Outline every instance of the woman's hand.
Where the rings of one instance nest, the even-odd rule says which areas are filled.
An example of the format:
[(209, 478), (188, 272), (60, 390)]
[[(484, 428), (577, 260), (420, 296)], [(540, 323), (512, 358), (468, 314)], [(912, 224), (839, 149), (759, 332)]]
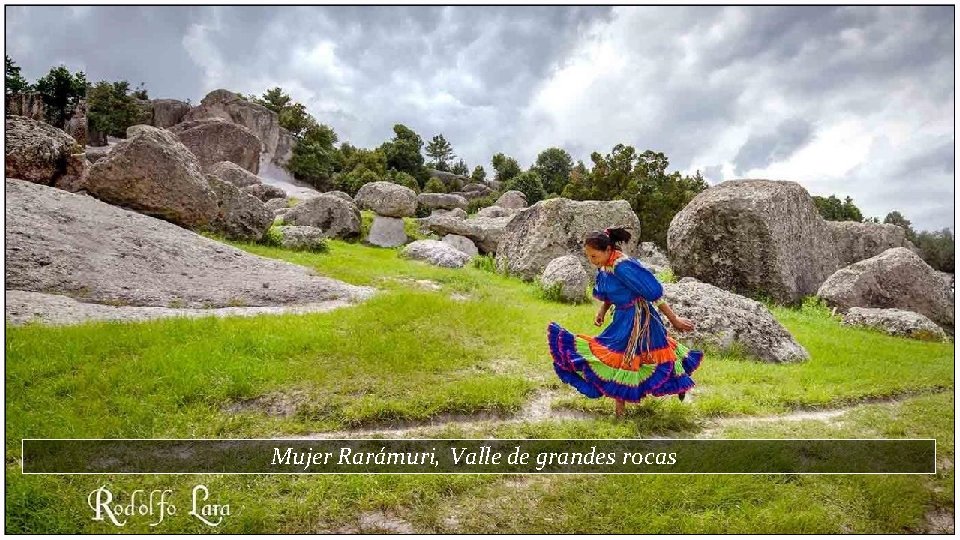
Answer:
[(606, 309), (601, 308), (598, 312), (595, 318), (594, 324), (599, 327), (600, 326), (602, 326), (605, 318), (606, 313)]
[(678, 332), (685, 332), (692, 331), (695, 327), (694, 323), (686, 318), (675, 317), (669, 320), (671, 324)]

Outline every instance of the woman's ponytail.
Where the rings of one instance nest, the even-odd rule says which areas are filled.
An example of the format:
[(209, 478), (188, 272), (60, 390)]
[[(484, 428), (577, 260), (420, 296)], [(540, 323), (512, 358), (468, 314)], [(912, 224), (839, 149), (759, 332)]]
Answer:
[(599, 231), (590, 233), (584, 242), (591, 247), (598, 250), (605, 250), (611, 246), (617, 250), (621, 249), (620, 244), (629, 241), (632, 236), (625, 228), (609, 228)]

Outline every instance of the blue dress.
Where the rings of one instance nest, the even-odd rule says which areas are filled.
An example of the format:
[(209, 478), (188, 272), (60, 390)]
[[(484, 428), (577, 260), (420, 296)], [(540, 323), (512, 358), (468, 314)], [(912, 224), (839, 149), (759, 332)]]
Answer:
[(614, 308), (613, 321), (598, 335), (573, 334), (553, 321), (548, 327), (548, 339), (555, 370), (560, 379), (588, 397), (597, 398), (604, 396), (636, 403), (647, 395), (660, 396), (688, 392), (695, 384), (690, 376), (699, 366), (703, 357), (702, 351), (689, 349), (669, 336), (658, 311), (653, 304), (663, 296), (663, 288), (652, 272), (635, 259), (615, 250), (606, 267), (598, 270), (593, 295), (598, 300), (611, 303)]

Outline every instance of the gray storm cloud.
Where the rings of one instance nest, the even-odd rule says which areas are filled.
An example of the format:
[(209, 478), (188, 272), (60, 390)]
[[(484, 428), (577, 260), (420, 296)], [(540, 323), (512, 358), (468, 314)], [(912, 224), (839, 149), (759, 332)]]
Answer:
[(592, 150), (606, 154), (617, 142), (665, 152), (674, 168), (690, 173), (699, 168), (712, 183), (744, 175), (798, 180), (814, 193), (853, 197), (868, 216), (899, 209), (920, 228), (953, 227), (954, 6), (910, 7), (471, 7), (360, 7), (19, 6), (6, 8), (7, 50), (32, 82), (57, 63), (86, 72), (90, 80), (144, 81), (152, 96), (197, 100), (219, 86), (247, 94), (281, 86), (348, 142), (371, 147), (390, 137), (393, 123), (405, 123), (427, 139), (441, 131), (468, 164), (487, 166), (494, 152), (507, 152), (526, 166), (547, 146), (561, 146), (587, 163)]

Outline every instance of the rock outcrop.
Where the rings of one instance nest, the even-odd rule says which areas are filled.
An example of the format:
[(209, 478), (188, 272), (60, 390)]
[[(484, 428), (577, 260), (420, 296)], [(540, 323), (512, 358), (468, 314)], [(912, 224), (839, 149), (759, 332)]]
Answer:
[(331, 300), (360, 300), (372, 294), (373, 290), (314, 275), (307, 268), (250, 254), (163, 221), (108, 204), (89, 196), (72, 193), (15, 179), (6, 179), (6, 286), (7, 290), (66, 295), (83, 302), (114, 305), (201, 308), (236, 306), (268, 306), (315, 303)]

